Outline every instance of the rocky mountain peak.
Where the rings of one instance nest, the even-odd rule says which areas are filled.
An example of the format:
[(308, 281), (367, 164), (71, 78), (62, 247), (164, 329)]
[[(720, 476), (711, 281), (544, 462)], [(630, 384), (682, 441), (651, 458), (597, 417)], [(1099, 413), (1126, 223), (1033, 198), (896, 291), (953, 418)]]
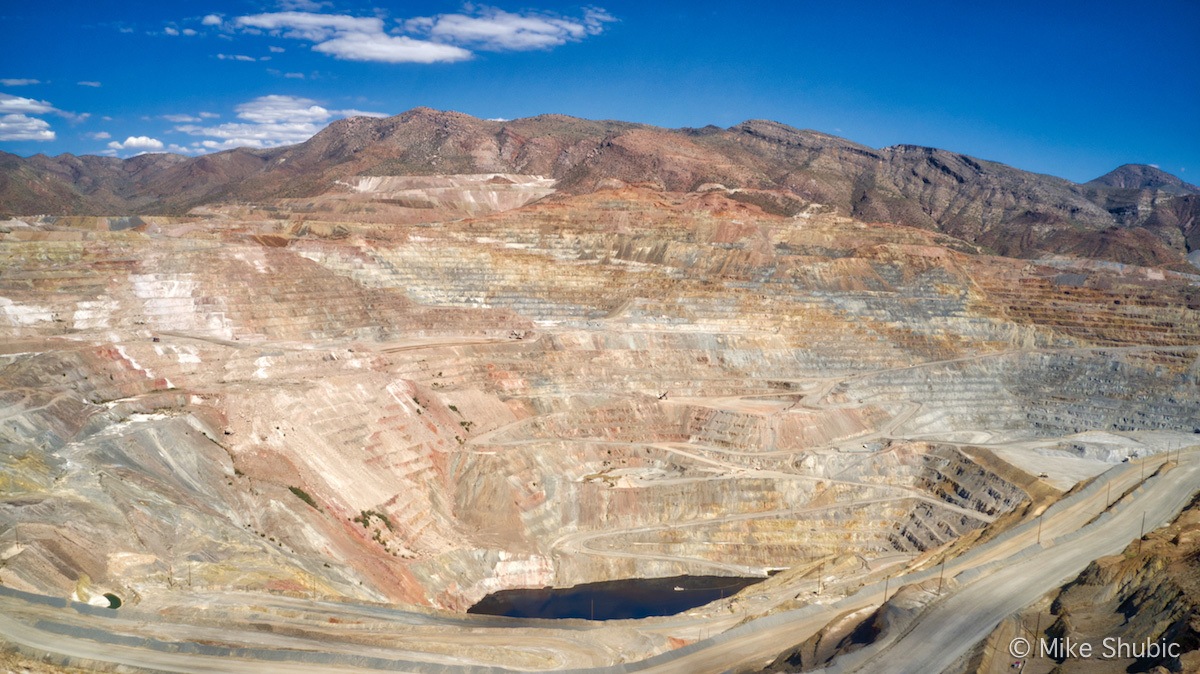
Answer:
[(1161, 191), (1179, 195), (1186, 194), (1200, 194), (1200, 187), (1184, 182), (1181, 178), (1166, 172), (1155, 166), (1142, 164), (1126, 164), (1085, 184), (1130, 189), (1148, 189)]

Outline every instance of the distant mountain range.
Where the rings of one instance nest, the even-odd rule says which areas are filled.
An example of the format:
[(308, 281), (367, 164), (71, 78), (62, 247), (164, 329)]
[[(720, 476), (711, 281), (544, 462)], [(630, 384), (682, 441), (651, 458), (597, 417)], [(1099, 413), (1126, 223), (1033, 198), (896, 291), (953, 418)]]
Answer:
[(335, 122), (302, 144), (265, 150), (238, 149), (194, 158), (155, 153), (126, 159), (73, 155), (21, 157), (0, 152), (0, 215), (56, 214), (181, 214), (196, 206), (231, 201), (265, 202), (278, 198), (315, 196), (335, 188), (335, 181), (358, 175), (418, 175), (495, 172), (544, 175), (558, 179), (560, 192), (583, 193), (618, 184), (649, 184), (669, 191), (728, 188), (730, 196), (786, 216), (818, 201), (854, 217), (939, 230), (1003, 255), (1031, 257), (1062, 254), (1192, 270), (1187, 256), (1200, 250), (1200, 189), (1152, 166), (1126, 165), (1083, 185), (939, 149), (904, 145), (875, 149), (833, 136), (758, 119), (727, 128), (669, 129), (615, 121), (593, 121), (551, 114), (503, 122), (478, 119), (464, 114), (419, 108), (386, 119), (352, 117)]

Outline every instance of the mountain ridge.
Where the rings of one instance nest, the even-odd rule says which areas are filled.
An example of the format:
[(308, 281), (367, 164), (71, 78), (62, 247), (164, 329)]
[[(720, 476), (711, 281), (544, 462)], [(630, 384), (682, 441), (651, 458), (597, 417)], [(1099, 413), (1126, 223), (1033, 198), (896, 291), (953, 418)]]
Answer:
[(593, 120), (554, 114), (504, 121), (484, 120), (462, 113), (419, 107), (388, 118), (351, 117), (333, 122), (302, 144), (261, 150), (241, 148), (193, 158), (156, 153), (127, 159), (72, 155), (20, 157), (0, 152), (0, 214), (178, 214), (212, 203), (313, 197), (330, 190), (337, 181), (361, 175), (426, 175), (496, 172), (540, 175), (555, 178), (562, 193), (588, 193), (615, 183), (644, 184), (668, 191), (689, 192), (703, 185), (772, 193), (760, 204), (789, 216), (808, 203), (827, 204), (852, 217), (935, 229), (1009, 256), (1080, 255), (1155, 266), (1187, 268), (1186, 256), (1200, 248), (1200, 189), (1152, 166), (1128, 164), (1083, 184), (945, 150), (907, 144), (876, 149), (818, 131), (797, 129), (772, 120), (752, 119), (727, 128), (671, 129), (614, 120)]

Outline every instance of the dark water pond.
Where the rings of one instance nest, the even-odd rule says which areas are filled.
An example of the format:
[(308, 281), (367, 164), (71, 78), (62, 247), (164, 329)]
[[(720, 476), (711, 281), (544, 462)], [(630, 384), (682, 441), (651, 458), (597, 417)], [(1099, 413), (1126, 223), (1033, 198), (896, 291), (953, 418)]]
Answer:
[(743, 588), (761, 582), (764, 578), (699, 576), (678, 576), (669, 578), (621, 580), (585, 584), (567, 588), (553, 588), (506, 590), (491, 594), (469, 609), (469, 613), (543, 619), (573, 618), (599, 620), (629, 619), (672, 615), (735, 594)]

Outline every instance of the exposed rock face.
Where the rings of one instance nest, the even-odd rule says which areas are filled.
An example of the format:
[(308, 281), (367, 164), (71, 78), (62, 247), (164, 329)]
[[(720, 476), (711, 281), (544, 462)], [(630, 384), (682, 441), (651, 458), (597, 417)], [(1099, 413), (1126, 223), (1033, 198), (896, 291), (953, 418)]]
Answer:
[(1059, 253), (1146, 265), (1189, 269), (1185, 257), (1198, 246), (1197, 201), (1200, 189), (1151, 167), (1128, 165), (1083, 185), (937, 149), (901, 145), (877, 150), (818, 132), (797, 130), (775, 122), (752, 120), (733, 127), (673, 130), (619, 122), (595, 122), (552, 114), (500, 123), (461, 114), (420, 108), (386, 119), (354, 118), (336, 121), (307, 142), (291, 147), (259, 151), (237, 150), (196, 158), (152, 154), (125, 160), (64, 155), (55, 158), (0, 155), (0, 203), (4, 212), (15, 214), (180, 213), (221, 202), (308, 199), (328, 192), (335, 183), (360, 177), (495, 173), (539, 175), (559, 181), (560, 188), (579, 194), (618, 184), (643, 184), (674, 191), (687, 191), (714, 184), (735, 190), (734, 196), (791, 216), (815, 201), (862, 220), (892, 222), (939, 230), (1002, 254), (1029, 257)]
[(1195, 194), (1200, 192), (1200, 187), (1185, 182), (1179, 178), (1163, 171), (1157, 167), (1144, 165), (1127, 164), (1091, 181), (1086, 185), (1101, 185), (1116, 188), (1143, 190), (1155, 190), (1177, 195)]
[(1050, 611), (1057, 617), (1047, 630), (1047, 634), (1060, 637), (1086, 638), (1102, 643), (1105, 637), (1119, 637), (1128, 642), (1165, 642), (1179, 645), (1180, 657), (1128, 657), (1114, 658), (1113, 672), (1123, 665), (1144, 669), (1163, 666), (1172, 671), (1193, 671), (1200, 667), (1200, 514), (1200, 501), (1196, 501), (1169, 527), (1151, 533), (1144, 542), (1135, 542), (1121, 556), (1099, 559), (1059, 593)]
[[(1094, 657), (1042, 657), (1035, 653), (1026, 664), (1029, 669), (1068, 673), (1192, 672), (1200, 669), (1200, 500), (1194, 501), (1170, 526), (1148, 533), (1143, 540), (1132, 543), (1121, 554), (1098, 559), (1040, 606), (1028, 610), (1019, 618), (1025, 630), (1041, 625), (1037, 632), (1021, 632), (1032, 639), (1065, 640), (1093, 645)], [(1003, 651), (1013, 634), (1008, 625), (1003, 625), (987, 640), (990, 648)], [(1148, 654), (1147, 643), (1175, 645), (1175, 655)], [(996, 672), (978, 656), (962, 672)]]
[[(964, 443), (1010, 444), (1025, 455), (1084, 430), (1136, 434), (1143, 446), (1197, 430), (1196, 350), (1200, 327), (1196, 277), (1147, 268), (1069, 261), (1034, 263), (981, 255), (960, 239), (918, 228), (876, 225), (814, 211), (787, 219), (713, 191), (687, 194), (628, 187), (556, 199), (434, 226), (292, 218), (238, 218), (38, 219), (0, 234), (0, 329), (3, 333), (0, 516), (12, 534), (0, 572), (6, 585), (63, 595), (160, 597), (181, 586), (262, 590), (417, 603), (461, 610), (495, 589), (686, 573), (748, 574), (826, 560), (908, 558), (977, 530), (1029, 499), (1026, 483), (980, 462)], [(426, 179), (454, 209), (478, 195), (543, 184), (514, 173), (489, 177), (362, 179), (342, 189), (403, 191)], [(483, 123), (449, 116), (447, 124)]]

